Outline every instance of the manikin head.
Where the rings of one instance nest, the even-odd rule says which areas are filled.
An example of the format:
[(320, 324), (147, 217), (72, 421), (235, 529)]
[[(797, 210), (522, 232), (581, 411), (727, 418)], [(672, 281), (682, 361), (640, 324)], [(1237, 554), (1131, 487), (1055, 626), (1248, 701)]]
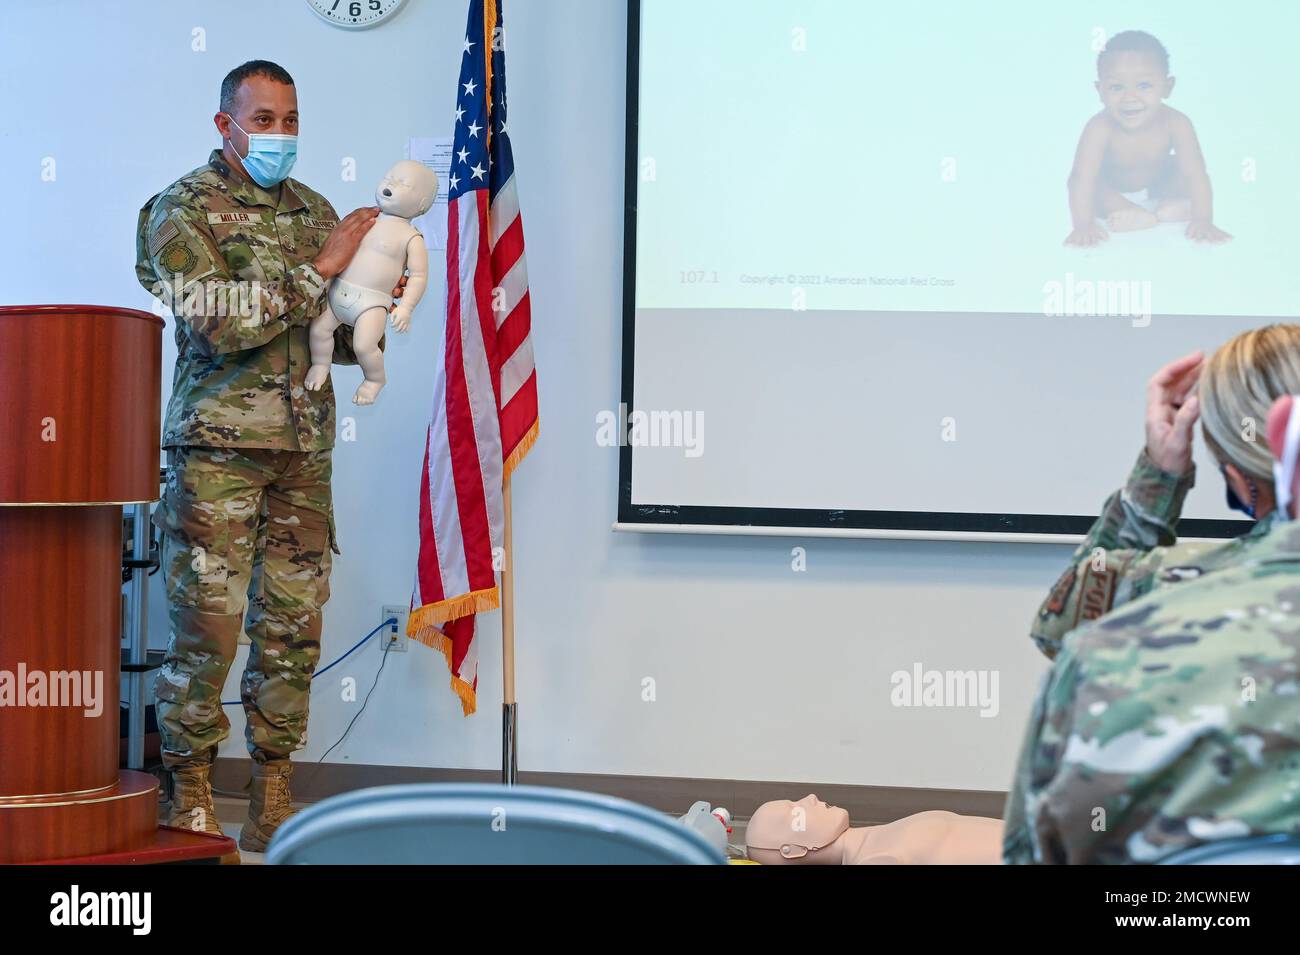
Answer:
[(412, 160), (403, 160), (393, 164), (377, 187), (376, 202), (383, 213), (407, 219), (412, 219), (427, 212), (435, 201), (438, 189), (438, 178), (431, 168), (420, 162)]
[(841, 864), (840, 855), (822, 851), (841, 837), (849, 828), (850, 819), (846, 809), (827, 805), (811, 794), (798, 801), (778, 800), (765, 803), (755, 811), (746, 828), (746, 840), (748, 855), (751, 860), (766, 864)]

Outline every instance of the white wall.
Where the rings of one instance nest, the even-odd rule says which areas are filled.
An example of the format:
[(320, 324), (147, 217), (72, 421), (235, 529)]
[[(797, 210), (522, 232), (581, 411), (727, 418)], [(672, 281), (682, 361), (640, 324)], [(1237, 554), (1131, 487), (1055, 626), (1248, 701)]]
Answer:
[[(1032, 612), (1068, 555), (1063, 546), (615, 535), (617, 451), (596, 445), (596, 414), (619, 403), (625, 11), (621, 0), (506, 0), (510, 117), (527, 241), (541, 407), (541, 438), (515, 480), (521, 767), (526, 770), (678, 775), (988, 789), (1006, 789), (1037, 676), (1045, 666), (1025, 636)], [(132, 271), (137, 210), (155, 191), (204, 160), (218, 139), (211, 125), (220, 79), (230, 67), (256, 56), (278, 61), (296, 77), (303, 119), (298, 177), (325, 194), (342, 213), (370, 201), (374, 182), (413, 135), (447, 135), (465, 16), (465, 0), (411, 0), (389, 25), (353, 35), (322, 24), (299, 1), (47, 0), (6, 8), (0, 47), (0, 180), (5, 182), (7, 228), (0, 230), (0, 303), (85, 302), (151, 308)], [(357, 418), (357, 441), (336, 447), (334, 487), (341, 546), (325, 616), (324, 661), (331, 661), (378, 622), (380, 604), (408, 601), (416, 551), (417, 486), (430, 393), (428, 361), (441, 326), (441, 296), (429, 294), (408, 336), (389, 339), (389, 387), (373, 409), (339, 408)], [(389, 660), (370, 706), (330, 761), (479, 768), (499, 767), (499, 614), (483, 616), (480, 714), (463, 720), (440, 655), (417, 646)], [(1001, 710), (995, 719), (968, 710), (891, 707), (889, 674), (917, 662), (929, 668), (992, 669), (1000, 672)], [(307, 760), (317, 760), (342, 732), (359, 704), (342, 702), (336, 677), (353, 676), (364, 697), (381, 659), (374, 643), (322, 679), (314, 695)], [(161, 587), (154, 577), (152, 643), (166, 639)], [(234, 732), (222, 755), (243, 755), (242, 712), (232, 707)], [(335, 368), (337, 393), (350, 396), (358, 372)], [(168, 319), (163, 389), (169, 391), (174, 347)], [(807, 547), (807, 572), (791, 571), (793, 546)], [(358, 181), (340, 181), (341, 162), (356, 157)], [(1097, 503), (1120, 475), (1099, 474)], [(45, 156), (58, 162), (53, 183), (40, 177)], [(642, 701), (644, 677), (655, 679), (657, 701)], [(240, 654), (224, 697), (236, 699)], [(195, 28), (203, 29), (206, 51), (192, 49)]]

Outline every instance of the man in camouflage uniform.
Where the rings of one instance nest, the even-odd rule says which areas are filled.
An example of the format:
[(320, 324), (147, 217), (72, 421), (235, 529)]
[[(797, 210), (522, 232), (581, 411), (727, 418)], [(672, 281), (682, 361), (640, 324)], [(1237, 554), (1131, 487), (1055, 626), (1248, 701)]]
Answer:
[[(221, 112), (214, 118), (224, 143), (204, 164), (149, 200), (140, 212), (136, 271), (140, 282), (172, 308), (178, 354), (162, 440), (168, 467), (166, 489), (152, 519), (162, 532), (161, 557), (168, 595), (171, 637), (155, 687), (164, 766), (172, 772), (175, 796), (169, 823), (218, 833), (208, 774), (219, 743), (230, 730), (219, 698), (246, 619), (251, 646), (241, 686), (253, 772), (249, 818), (241, 834), (240, 848), (260, 852), (290, 810), (290, 754), (304, 745), (311, 678), (320, 654), (321, 608), (328, 598), (332, 553), (337, 554), (330, 485), (336, 409), (331, 384), (310, 392), (302, 383), (310, 362), (307, 327), (321, 309), (328, 280), (347, 265), (378, 210), (359, 209), (340, 222), (329, 202), (293, 178), (263, 187), (248, 174), (249, 134), (298, 134), (296, 94), (289, 74), (271, 62), (252, 61), (229, 73), (222, 85)], [(336, 331), (334, 362), (355, 365), (350, 326)]]
[(1194, 477), (1190, 447), (1198, 400), (1190, 394), (1200, 369), (1199, 356), (1189, 356), (1163, 368), (1151, 382), (1147, 444), (1124, 489), (1113, 495), (1037, 615), (1032, 638), (1055, 663), (1039, 688), (1005, 812), (1004, 859), (1007, 863), (1152, 863), (1198, 844), (1235, 836), (1300, 831), (1300, 527), (1271, 510), (1244, 536), (1223, 544), (1175, 543), (1174, 526)]

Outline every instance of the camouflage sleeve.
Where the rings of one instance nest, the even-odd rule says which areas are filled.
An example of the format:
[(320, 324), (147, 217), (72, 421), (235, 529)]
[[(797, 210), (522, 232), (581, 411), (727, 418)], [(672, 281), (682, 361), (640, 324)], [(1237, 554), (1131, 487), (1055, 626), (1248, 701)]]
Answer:
[(1300, 650), (1300, 632), (1272, 618), (1293, 616), (1300, 607), (1300, 589), (1273, 568), (1258, 566), (1224, 571), (1195, 584), (1171, 589), (1078, 632), (1046, 677), (1021, 751), (1007, 808), (1003, 850), (1005, 863), (1155, 863), (1177, 852), (1220, 839), (1300, 831), (1300, 729), (1294, 661)]
[(1066, 672), (1068, 662), (1062, 659), (1044, 676), (1035, 700), (1023, 739), (1004, 813), (1003, 864), (1033, 864), (1046, 861), (1039, 857), (1040, 845), (1030, 828), (1029, 795), (1034, 792), (1035, 768), (1030, 756), (1041, 752), (1040, 741), (1044, 739), (1044, 705), (1058, 672)]
[(283, 282), (263, 283), (235, 279), (221, 254), (204, 216), (180, 201), (158, 201), (149, 216), (140, 240), (155, 281), (150, 291), (170, 309), (200, 351), (209, 356), (235, 352), (263, 345), (294, 325), (306, 323), (319, 312), (326, 282), (311, 263), (304, 263), (287, 272)]
[(1184, 500), (1194, 481), (1195, 466), (1181, 476), (1166, 472), (1154, 464), (1143, 449), (1124, 488), (1112, 494), (1063, 573), (1037, 611), (1031, 630), (1031, 637), (1042, 652), (1050, 658), (1055, 656), (1065, 635), (1080, 624), (1109, 612), (1114, 607), (1143, 593), (1151, 580), (1152, 563), (1159, 563), (1158, 550), (1176, 544), (1175, 529)]
[(1089, 841), (1085, 834), (1094, 823), (1087, 811), (1088, 807), (1071, 797), (1082, 797), (1082, 802), (1087, 803), (1086, 786), (1073, 793), (1062, 790), (1060, 775), (1065, 755), (1063, 751), (1069, 736), (1075, 686), (1079, 681), (1079, 666), (1071, 648), (1064, 651), (1054, 665), (1043, 678), (1022, 743), (1004, 816), (1003, 864), (1061, 864), (1084, 861), (1071, 856), (1081, 844)]

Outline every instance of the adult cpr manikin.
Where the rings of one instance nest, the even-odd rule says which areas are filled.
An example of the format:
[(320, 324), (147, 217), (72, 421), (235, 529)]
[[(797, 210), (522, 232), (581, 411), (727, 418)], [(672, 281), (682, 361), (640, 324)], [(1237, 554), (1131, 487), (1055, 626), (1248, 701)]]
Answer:
[(392, 301), (392, 292), (407, 269), (410, 275), (401, 300), (392, 313), (393, 328), (400, 333), (408, 330), (412, 312), (426, 289), (428, 278), (428, 260), (423, 238), (410, 220), (428, 211), (436, 197), (438, 185), (436, 173), (420, 162), (405, 159), (392, 166), (378, 186), (375, 199), (381, 211), (346, 269), (332, 280), (327, 293), (327, 307), (312, 321), (309, 334), (312, 364), (305, 377), (305, 388), (317, 391), (329, 377), (334, 332), (340, 323), (353, 326), (353, 348), (365, 378), (352, 399), (358, 406), (371, 404), (386, 382), (383, 355), (379, 347)]
[(847, 809), (827, 805), (812, 794), (798, 801), (781, 800), (764, 803), (755, 811), (745, 831), (748, 858), (764, 864), (821, 865), (858, 864), (1000, 864), (1003, 820), (959, 815), (944, 811), (921, 812), (884, 825), (850, 828)]

